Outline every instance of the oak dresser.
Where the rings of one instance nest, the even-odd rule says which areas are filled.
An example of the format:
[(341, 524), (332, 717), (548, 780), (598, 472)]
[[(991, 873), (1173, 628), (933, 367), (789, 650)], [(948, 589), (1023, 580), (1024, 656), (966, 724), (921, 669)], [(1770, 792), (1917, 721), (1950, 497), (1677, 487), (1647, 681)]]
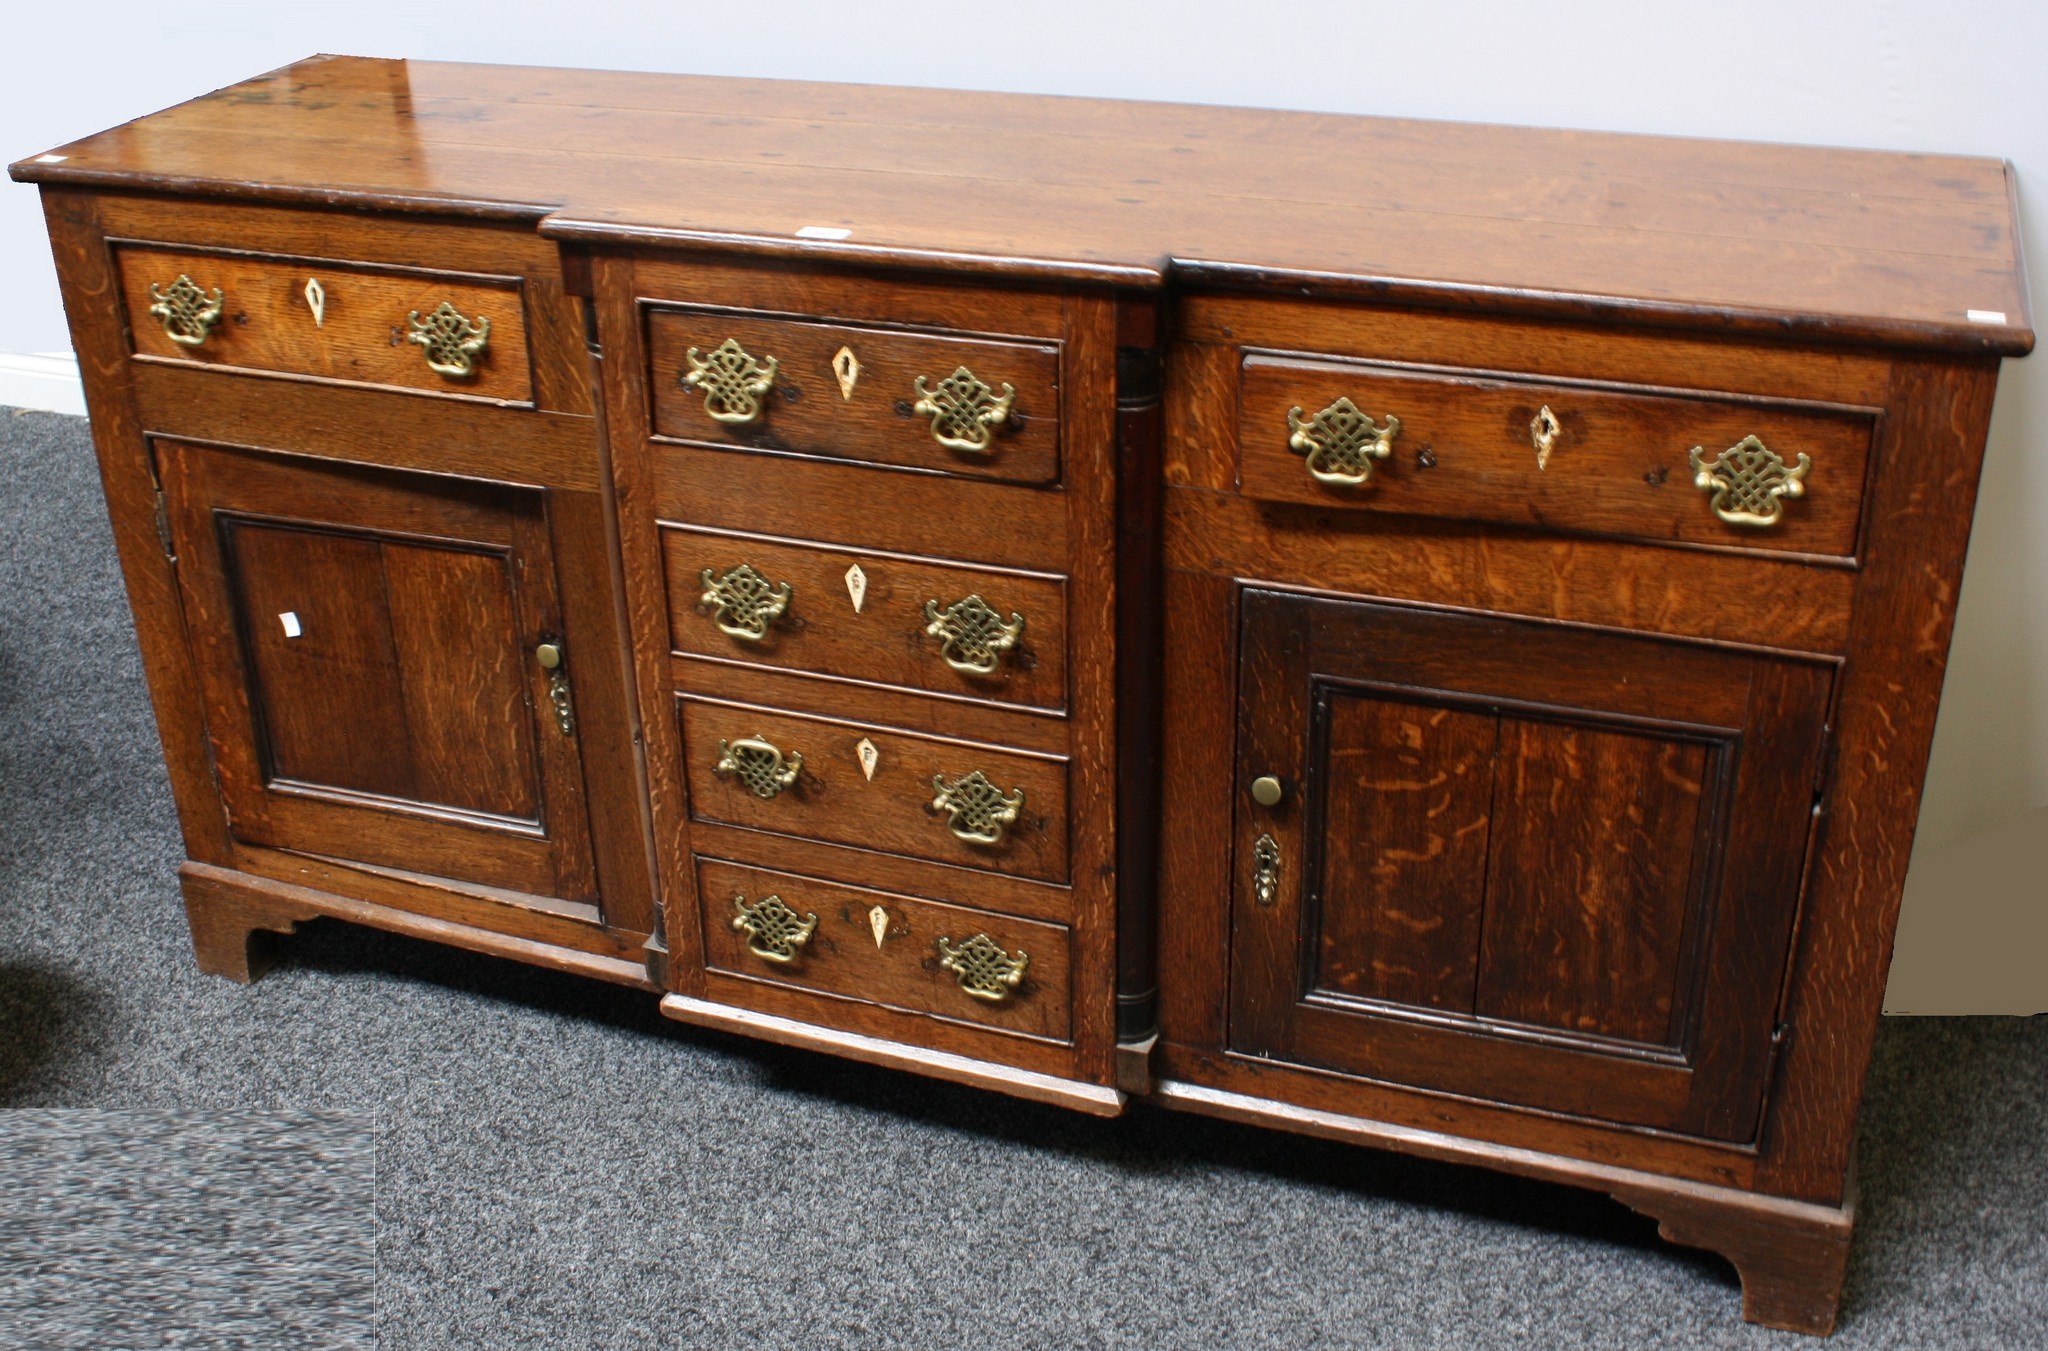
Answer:
[(12, 166), (41, 189), (187, 851), (181, 882), (199, 964), (246, 981), (268, 936), (329, 916), (646, 988), (674, 1018), (1111, 1115), (1132, 1099), (1600, 1189), (1734, 1262), (1750, 1319), (1819, 1334), (1833, 1326), (1853, 1217), (1852, 1153), (2000, 359), (2031, 348), (2010, 170), (1999, 162), (1162, 105), (317, 57)]

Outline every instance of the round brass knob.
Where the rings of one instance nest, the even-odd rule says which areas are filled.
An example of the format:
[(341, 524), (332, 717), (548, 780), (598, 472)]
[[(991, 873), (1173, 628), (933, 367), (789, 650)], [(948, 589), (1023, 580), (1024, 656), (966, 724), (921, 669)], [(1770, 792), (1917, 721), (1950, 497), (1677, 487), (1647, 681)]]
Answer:
[(1254, 779), (1250, 786), (1251, 795), (1256, 803), (1262, 806), (1271, 807), (1279, 804), (1284, 795), (1284, 788), (1280, 778), (1266, 774)]
[(543, 669), (552, 671), (560, 666), (562, 658), (560, 646), (553, 643), (540, 643), (535, 650), (535, 659)]

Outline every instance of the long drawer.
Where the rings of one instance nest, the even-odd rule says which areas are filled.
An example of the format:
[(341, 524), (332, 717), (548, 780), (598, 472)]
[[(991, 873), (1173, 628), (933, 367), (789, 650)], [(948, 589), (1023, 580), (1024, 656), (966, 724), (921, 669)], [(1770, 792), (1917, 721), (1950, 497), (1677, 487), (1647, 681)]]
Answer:
[(1066, 1041), (1070, 1024), (1070, 934), (1066, 927), (991, 913), (987, 911), (710, 859), (698, 859), (697, 873), (707, 967), (854, 1000), (1051, 1040)]
[(533, 396), (523, 289), (520, 277), (381, 267), (333, 259), (280, 257), (128, 244), (116, 248), (133, 349), (140, 355), (229, 368), (312, 376), (426, 392), (467, 395), (514, 403), (530, 402)]
[(671, 644), (678, 653), (1059, 711), (1066, 705), (1066, 581), (1056, 576), (682, 527), (663, 528)]
[(1876, 413), (1863, 408), (1596, 385), (1492, 370), (1430, 371), (1371, 363), (1248, 352), (1242, 362), (1239, 405), (1239, 481), (1244, 496), (1266, 501), (1467, 520), (1559, 530), (1843, 557), (1855, 555)]
[(691, 819), (733, 825), (1053, 883), (1068, 881), (1068, 762), (1064, 757), (1042, 756), (825, 718), (791, 715), (684, 696), (678, 698)]
[(1048, 484), (1059, 480), (1059, 346), (814, 322), (716, 310), (677, 309), (653, 311), (647, 319), (653, 430), (660, 437), (820, 456), (1027, 484)]

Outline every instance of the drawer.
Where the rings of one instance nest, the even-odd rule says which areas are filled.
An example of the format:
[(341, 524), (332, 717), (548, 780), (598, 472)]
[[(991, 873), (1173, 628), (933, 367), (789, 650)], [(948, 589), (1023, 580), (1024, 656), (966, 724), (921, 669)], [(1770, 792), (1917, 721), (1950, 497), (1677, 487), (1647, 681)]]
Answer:
[(1069, 932), (1064, 926), (701, 858), (696, 864), (706, 967), (849, 999), (1064, 1042), (1070, 1035)]
[(308, 376), (513, 402), (531, 402), (532, 386), (522, 282), (516, 277), (377, 267), (327, 260), (129, 245), (116, 246), (133, 350), (139, 355), (231, 368)]
[[(679, 703), (691, 817), (1049, 882), (1067, 881), (1067, 761), (834, 720), (782, 714), (680, 696)], [(935, 806), (943, 792), (952, 810)], [(863, 744), (873, 749), (864, 763)]]
[(1846, 557), (1856, 554), (1861, 505), (1878, 414), (1872, 409), (1561, 382), (1490, 372), (1433, 372), (1351, 361), (1305, 359), (1252, 352), (1242, 362), (1239, 407), (1240, 490), (1251, 499), (1506, 524), (1576, 532)]
[(1057, 576), (991, 569), (673, 526), (662, 531), (673, 651), (680, 653), (1061, 711), (1065, 704), (1065, 582)]
[(722, 310), (660, 309), (647, 317), (653, 429), (660, 437), (826, 457), (1020, 483), (1047, 484), (1059, 479), (1059, 346), (778, 319)]

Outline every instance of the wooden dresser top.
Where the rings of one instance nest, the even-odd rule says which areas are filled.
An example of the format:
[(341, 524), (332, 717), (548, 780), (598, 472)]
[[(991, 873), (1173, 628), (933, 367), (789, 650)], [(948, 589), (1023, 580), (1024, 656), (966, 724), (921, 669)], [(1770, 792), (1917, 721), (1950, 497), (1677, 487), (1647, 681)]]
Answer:
[(551, 237), (706, 246), (927, 269), (963, 268), (1151, 287), (1171, 273), (1180, 284), (1332, 294), (2009, 354), (2032, 347), (2010, 166), (1996, 160), (1179, 105), (827, 84), (445, 64), (322, 55), (13, 165), (18, 180), (535, 221)]

